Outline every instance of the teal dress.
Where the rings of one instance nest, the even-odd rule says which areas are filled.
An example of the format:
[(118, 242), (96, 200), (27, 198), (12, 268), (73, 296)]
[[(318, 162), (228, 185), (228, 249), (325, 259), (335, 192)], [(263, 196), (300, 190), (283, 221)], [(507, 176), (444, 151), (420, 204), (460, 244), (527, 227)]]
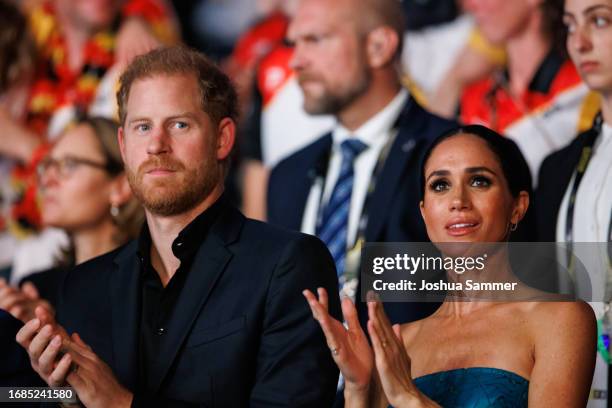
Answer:
[(457, 407), (466, 408), (503, 407), (528, 407), (528, 395), (529, 381), (519, 375), (505, 370), (494, 368), (477, 368), (469, 368), (457, 369), (434, 373), (417, 378), (412, 380), (422, 393), (445, 408)]

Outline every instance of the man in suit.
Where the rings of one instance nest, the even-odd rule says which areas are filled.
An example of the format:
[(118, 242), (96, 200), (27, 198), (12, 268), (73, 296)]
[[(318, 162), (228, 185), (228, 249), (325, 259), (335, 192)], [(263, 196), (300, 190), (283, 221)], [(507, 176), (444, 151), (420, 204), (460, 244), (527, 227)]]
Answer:
[[(338, 122), (333, 130), (278, 164), (271, 173), (267, 201), (269, 222), (319, 236), (329, 247), (336, 262), (342, 294), (359, 300), (359, 249), (363, 242), (392, 242), (429, 241), (419, 210), (419, 165), (426, 146), (436, 137), (457, 124), (432, 115), (421, 108), (401, 85), (398, 71), (404, 29), (402, 4), (395, 0), (303, 0), (289, 28), (287, 37), (295, 45), (291, 66), (295, 71), (304, 96), (304, 109), (311, 114), (333, 114)], [(385, 309), (393, 323), (410, 321), (423, 317), (432, 311), (432, 305), (400, 304), (386, 304)], [(359, 301), (357, 305), (362, 323), (366, 318), (365, 304)]]
[[(235, 136), (236, 96), (228, 78), (201, 54), (179, 47), (156, 50), (135, 59), (122, 75), (118, 96), (120, 121), (119, 142), (131, 188), (146, 210), (146, 224), (138, 240), (80, 266), (67, 274), (62, 291), (57, 323), (41, 310), (19, 333), (16, 339), (27, 348), (34, 368), (51, 386), (68, 381), (86, 407), (151, 406), (326, 406), (333, 400), (338, 373), (324, 339), (301, 294), (302, 289), (336, 288), (336, 280), (332, 261), (325, 246), (315, 238), (275, 228), (243, 217), (223, 196), (223, 182)], [(331, 298), (329, 307), (339, 317), (339, 299)]]

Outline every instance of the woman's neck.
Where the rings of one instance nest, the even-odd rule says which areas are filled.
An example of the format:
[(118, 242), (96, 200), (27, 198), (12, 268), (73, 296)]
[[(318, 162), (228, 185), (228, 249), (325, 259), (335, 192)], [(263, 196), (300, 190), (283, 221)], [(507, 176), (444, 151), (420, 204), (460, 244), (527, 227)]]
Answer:
[(86, 261), (110, 251), (114, 249), (118, 246), (115, 239), (118, 233), (117, 227), (109, 220), (98, 227), (82, 231), (76, 232), (72, 236), (74, 247), (76, 265)]
[(542, 32), (540, 11), (538, 11), (531, 17), (527, 27), (519, 34), (506, 43), (506, 48), (508, 60), (509, 85), (511, 93), (516, 97), (520, 97), (528, 88), (542, 62), (550, 50), (551, 42)]
[(57, 20), (61, 28), (62, 33), (66, 45), (68, 66), (72, 72), (80, 72), (84, 62), (83, 48), (92, 34), (90, 31), (76, 24), (71, 17), (67, 15), (66, 11), (59, 8), (56, 11)]
[[(508, 300), (508, 294), (498, 292), (484, 289), (479, 290), (469, 289), (467, 285), (469, 279), (470, 285), (486, 283), (506, 283), (519, 282), (512, 271), (508, 255), (507, 248), (501, 244), (485, 244), (481, 250), (485, 250), (484, 260), (484, 268), (480, 269), (477, 268), (458, 274), (452, 271), (447, 271), (448, 282), (461, 283), (463, 289), (459, 290), (449, 291), (445, 300), (439, 310), (441, 314), (450, 316), (459, 317), (467, 315), (475, 311), (500, 301)], [(509, 294), (511, 299), (513, 294)]]

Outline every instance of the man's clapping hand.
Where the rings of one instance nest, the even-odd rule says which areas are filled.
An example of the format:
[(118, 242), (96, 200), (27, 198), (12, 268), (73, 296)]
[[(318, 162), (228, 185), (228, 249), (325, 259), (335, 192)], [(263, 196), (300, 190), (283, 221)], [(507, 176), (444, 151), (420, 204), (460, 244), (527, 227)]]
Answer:
[(101, 407), (130, 407), (133, 396), (128, 390), (121, 386), (108, 365), (97, 356), (89, 346), (85, 344), (78, 334), (74, 333), (70, 337), (46, 309), (39, 307), (35, 311), (36, 317), (25, 324), (17, 334), (16, 339), (28, 352), (33, 369), (52, 387), (58, 386), (69, 385), (73, 387), (81, 402), (88, 408)]

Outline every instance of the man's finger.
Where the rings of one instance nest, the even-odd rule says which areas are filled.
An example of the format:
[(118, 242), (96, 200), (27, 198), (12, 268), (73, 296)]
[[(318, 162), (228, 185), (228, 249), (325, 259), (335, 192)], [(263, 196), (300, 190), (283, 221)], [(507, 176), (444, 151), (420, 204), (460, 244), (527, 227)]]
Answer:
[(72, 359), (69, 354), (65, 354), (59, 361), (55, 368), (49, 376), (49, 385), (53, 387), (57, 387), (64, 384), (67, 376), (71, 367)]
[(54, 324), (56, 323), (54, 317), (47, 309), (42, 306), (37, 306), (35, 310), (35, 314), (38, 319), (40, 319), (40, 320), (43, 325), (48, 324)]
[(54, 370), (54, 366), (58, 356), (62, 343), (61, 337), (59, 335), (55, 335), (51, 340), (38, 359), (38, 364), (39, 370), (42, 374), (47, 376), (51, 374)]
[(19, 303), (25, 301), (26, 299), (24, 295), (18, 292), (13, 292), (1, 298), (0, 303), (0, 308), (5, 309), (3, 310), (8, 310), (15, 306)]
[(53, 331), (51, 325), (45, 325), (35, 336), (30, 343), (28, 349), (28, 353), (32, 361), (36, 361), (37, 364), (40, 357), (52, 337)]
[(25, 282), (22, 286), (21, 289), (25, 296), (26, 296), (30, 299), (38, 299), (40, 298), (39, 293), (37, 289), (33, 283), (29, 282)]
[(16, 335), (16, 340), (20, 345), (26, 349), (28, 349), (31, 341), (35, 335), (40, 326), (40, 320), (36, 318), (29, 321), (20, 329)]

